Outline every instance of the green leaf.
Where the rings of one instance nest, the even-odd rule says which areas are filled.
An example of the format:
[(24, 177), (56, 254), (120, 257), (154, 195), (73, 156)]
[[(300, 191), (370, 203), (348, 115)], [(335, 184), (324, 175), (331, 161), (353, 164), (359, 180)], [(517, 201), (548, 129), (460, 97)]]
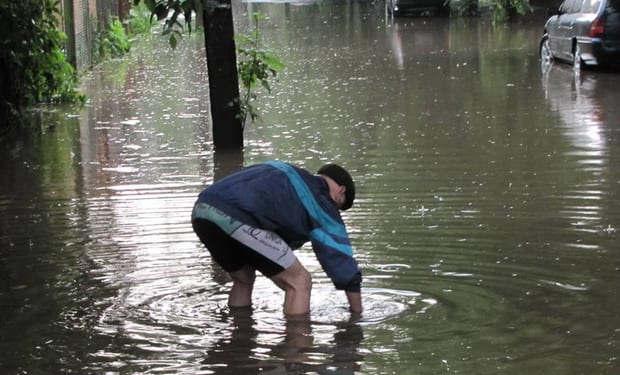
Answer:
[(262, 20), (266, 18), (265, 15), (259, 12), (256, 12), (252, 14), (252, 18), (256, 21)]
[(238, 61), (237, 66), (238, 70), (239, 80), (245, 90), (244, 98), (239, 98), (239, 117), (244, 124), (248, 116), (252, 122), (259, 118), (257, 109), (252, 105), (252, 101), (257, 97), (253, 90), (260, 86), (268, 92), (271, 92), (271, 87), (269, 83), (269, 79), (276, 76), (276, 72), (285, 68), (284, 64), (277, 58), (269, 53), (262, 45), (260, 38), (260, 31), (258, 25), (258, 20), (263, 19), (263, 15), (255, 12), (252, 16), (255, 21), (254, 28), (246, 34), (235, 34), (236, 50)]
[(270, 69), (277, 71), (284, 70), (285, 66), (277, 57), (270, 55), (265, 55), (264, 57), (263, 55), (263, 60), (267, 65)]
[(240, 44), (244, 45), (248, 44), (252, 44), (253, 42), (249, 37), (243, 34), (235, 34), (235, 40)]

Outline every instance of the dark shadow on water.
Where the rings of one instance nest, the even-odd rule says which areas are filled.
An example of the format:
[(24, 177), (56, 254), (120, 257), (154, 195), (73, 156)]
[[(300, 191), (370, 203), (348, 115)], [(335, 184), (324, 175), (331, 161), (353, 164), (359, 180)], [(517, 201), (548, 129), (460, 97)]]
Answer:
[(230, 320), (230, 332), (222, 332), (222, 337), (206, 354), (203, 370), (213, 370), (220, 374), (290, 374), (309, 373), (352, 374), (359, 371), (364, 358), (357, 350), (363, 339), (363, 328), (353, 321), (340, 323), (334, 329), (333, 339), (324, 343), (317, 343), (313, 331), (315, 323), (308, 319), (282, 321), (283, 329), (269, 325), (263, 326), (250, 308), (232, 309), (224, 319)]

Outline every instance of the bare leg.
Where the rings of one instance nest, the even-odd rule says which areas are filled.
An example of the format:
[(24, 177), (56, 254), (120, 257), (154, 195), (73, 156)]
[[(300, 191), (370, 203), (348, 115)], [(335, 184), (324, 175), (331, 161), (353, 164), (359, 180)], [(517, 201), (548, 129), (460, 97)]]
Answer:
[(272, 281), (285, 292), (284, 311), (284, 315), (296, 315), (309, 313), (310, 305), (310, 299), (312, 284), (311, 274), (306, 270), (297, 258), (291, 267), (271, 278)]
[(233, 280), (233, 285), (229, 295), (228, 304), (229, 307), (250, 307), (252, 304), (252, 294), (255, 278), (256, 277), (254, 269), (248, 266), (244, 266), (241, 270), (229, 273)]

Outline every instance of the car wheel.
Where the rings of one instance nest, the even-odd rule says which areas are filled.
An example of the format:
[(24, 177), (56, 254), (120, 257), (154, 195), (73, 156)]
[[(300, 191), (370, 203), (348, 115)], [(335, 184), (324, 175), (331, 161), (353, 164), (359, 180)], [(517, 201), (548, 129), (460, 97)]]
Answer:
[(550, 48), (549, 41), (548, 37), (544, 37), (541, 42), (540, 45), (540, 57), (541, 63), (546, 64), (550, 64), (552, 63), (554, 58)]
[(573, 69), (578, 72), (581, 68), (583, 63), (580, 51), (579, 45), (577, 44), (576, 44), (574, 49), (573, 56)]

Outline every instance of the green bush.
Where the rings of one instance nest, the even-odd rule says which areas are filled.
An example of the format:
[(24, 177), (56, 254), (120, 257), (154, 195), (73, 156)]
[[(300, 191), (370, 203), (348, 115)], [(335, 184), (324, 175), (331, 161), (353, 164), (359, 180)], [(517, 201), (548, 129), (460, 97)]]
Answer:
[(239, 116), (244, 125), (248, 115), (253, 122), (258, 118), (258, 112), (252, 103), (256, 98), (254, 91), (259, 85), (269, 92), (271, 92), (271, 88), (269, 82), (270, 78), (275, 78), (278, 71), (282, 70), (284, 66), (278, 58), (265, 49), (260, 39), (259, 22), (264, 16), (259, 13), (254, 13), (252, 17), (254, 21), (254, 28), (249, 35), (241, 34), (236, 35), (237, 46), (236, 49), (238, 60), (238, 72), (240, 80), (245, 92), (239, 102), (240, 113)]
[(518, 15), (523, 15), (533, 10), (528, 0), (495, 0), (492, 4), (493, 15), (495, 22), (504, 22), (509, 21), (513, 19)]
[(459, 16), (474, 16), (478, 15), (479, 11), (479, 4), (478, 0), (454, 0), (456, 1), (451, 1), (450, 5), (452, 13)]
[(83, 102), (85, 97), (76, 91), (78, 81), (76, 71), (68, 61), (63, 51), (66, 36), (59, 28), (60, 13), (55, 0), (25, 0), (21, 1), (5, 1), (0, 3), (0, 35), (2, 35), (0, 53), (0, 72), (2, 87), (0, 100), (1, 118), (4, 122), (9, 115), (17, 115), (23, 107), (42, 102)]
[(113, 18), (108, 27), (104, 32), (101, 44), (103, 49), (102, 52), (103, 57), (121, 57), (129, 52), (131, 45), (122, 23), (117, 18)]
[(129, 32), (130, 36), (141, 35), (149, 33), (151, 29), (152, 25), (151, 19), (151, 15), (149, 11), (143, 3), (133, 6), (130, 12), (129, 19)]

